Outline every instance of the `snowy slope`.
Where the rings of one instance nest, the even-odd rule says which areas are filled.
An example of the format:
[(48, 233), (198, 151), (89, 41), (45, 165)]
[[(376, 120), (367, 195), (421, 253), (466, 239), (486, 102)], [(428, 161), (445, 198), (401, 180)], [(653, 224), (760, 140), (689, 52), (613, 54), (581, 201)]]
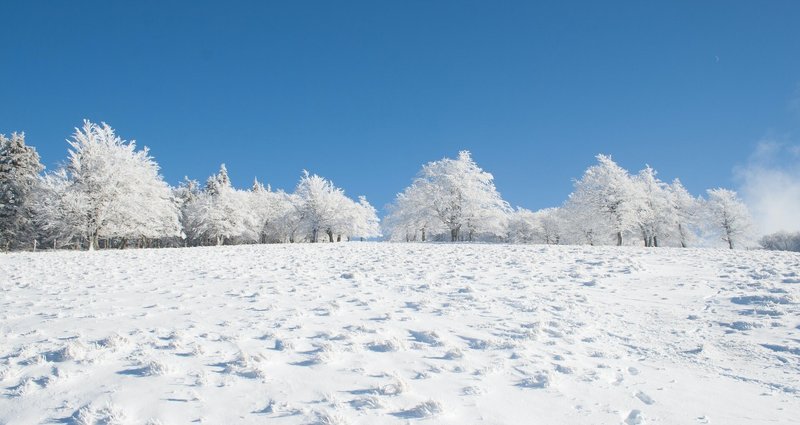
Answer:
[(800, 417), (800, 254), (705, 250), (479, 245), (343, 243), (89, 252), (16, 253), (0, 256), (0, 424), (65, 423), (176, 423), (374, 424), (381, 423), (589, 424), (796, 423)]

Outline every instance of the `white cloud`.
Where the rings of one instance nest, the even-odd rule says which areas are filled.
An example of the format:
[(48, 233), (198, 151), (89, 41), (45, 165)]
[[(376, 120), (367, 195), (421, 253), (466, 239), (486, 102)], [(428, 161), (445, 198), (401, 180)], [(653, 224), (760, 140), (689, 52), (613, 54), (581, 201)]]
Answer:
[(746, 165), (735, 169), (735, 174), (741, 183), (739, 190), (740, 194), (748, 205), (754, 218), (759, 233), (770, 233), (781, 230), (794, 231), (800, 231), (800, 146), (776, 141), (761, 141), (749, 159)]

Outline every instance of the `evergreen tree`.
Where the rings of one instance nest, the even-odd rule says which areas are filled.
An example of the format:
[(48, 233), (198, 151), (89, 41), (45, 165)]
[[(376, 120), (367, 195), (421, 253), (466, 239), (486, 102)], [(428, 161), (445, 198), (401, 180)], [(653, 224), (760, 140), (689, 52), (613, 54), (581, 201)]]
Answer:
[(41, 165), (39, 156), (35, 149), (25, 144), (23, 133), (13, 133), (10, 139), (0, 134), (0, 243), (5, 250), (18, 249), (26, 247), (35, 248), (36, 240), (36, 233), (34, 217), (34, 199), (39, 183), (39, 173), (45, 168)]

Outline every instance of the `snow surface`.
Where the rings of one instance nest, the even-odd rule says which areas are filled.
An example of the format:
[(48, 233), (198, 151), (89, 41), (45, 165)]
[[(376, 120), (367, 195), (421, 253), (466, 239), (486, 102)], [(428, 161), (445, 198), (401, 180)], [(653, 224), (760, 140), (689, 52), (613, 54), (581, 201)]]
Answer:
[(0, 424), (64, 423), (73, 424), (273, 423), (278, 424), (474, 423), (717, 424), (797, 423), (800, 412), (800, 255), (782, 252), (501, 245), (342, 243), (87, 252), (14, 253), (0, 256)]

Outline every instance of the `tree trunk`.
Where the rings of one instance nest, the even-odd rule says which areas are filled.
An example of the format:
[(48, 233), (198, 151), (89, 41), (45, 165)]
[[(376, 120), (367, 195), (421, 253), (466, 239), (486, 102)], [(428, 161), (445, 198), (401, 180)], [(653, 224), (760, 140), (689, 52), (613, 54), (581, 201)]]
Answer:
[(686, 249), (687, 245), (685, 241), (685, 236), (684, 231), (682, 227), (682, 224), (681, 225), (679, 222), (678, 227), (679, 232), (681, 247)]
[(330, 244), (334, 242), (333, 233), (331, 230), (327, 230), (326, 232), (328, 236)]
[(127, 238), (123, 238), (119, 247), (121, 250), (126, 248), (128, 239)]
[(621, 232), (617, 232), (617, 246), (622, 246), (623, 242), (622, 232), (620, 231)]
[(729, 248), (732, 249), (734, 249), (734, 244), (733, 239), (731, 234), (731, 230), (730, 228), (726, 226), (726, 232), (727, 240), (729, 244)]
[(451, 229), (451, 242), (455, 242), (458, 241), (458, 228), (455, 228)]
[(657, 236), (653, 236), (653, 245), (654, 247), (658, 247), (658, 241)]

